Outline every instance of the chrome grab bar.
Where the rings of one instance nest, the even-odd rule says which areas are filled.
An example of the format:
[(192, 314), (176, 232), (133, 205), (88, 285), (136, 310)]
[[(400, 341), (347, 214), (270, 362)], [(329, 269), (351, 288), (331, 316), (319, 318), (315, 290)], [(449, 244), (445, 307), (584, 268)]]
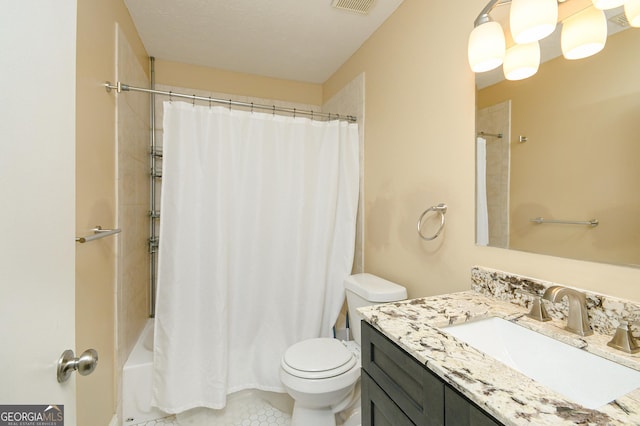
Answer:
[(530, 219), (530, 221), (539, 224), (549, 223), (562, 224), (566, 224), (587, 225), (593, 227), (598, 226), (599, 222), (597, 219), (592, 219), (588, 221), (573, 221), (555, 220), (545, 219), (542, 217), (536, 217), (538, 218)]
[(479, 131), (478, 133), (477, 131), (477, 136), (485, 137), (486, 136), (488, 137), (503, 138), (503, 134), (501, 133), (488, 133), (483, 131)]
[[(424, 211), (419, 218), (417, 224), (417, 231), (419, 236), (423, 239), (429, 241), (437, 238), (442, 231), (444, 227), (445, 223), (445, 214), (447, 210), (447, 205), (443, 203), (431, 207)], [(432, 212), (432, 211), (436, 212), (440, 214), (441, 223), (438, 229), (433, 236), (429, 237), (424, 236), (421, 231), (421, 226), (423, 219), (427, 213)]]
[(81, 237), (76, 237), (76, 242), (83, 243), (103, 238), (112, 235), (116, 234), (121, 232), (121, 229), (103, 229), (99, 225), (91, 230), (94, 231), (94, 235), (87, 236)]

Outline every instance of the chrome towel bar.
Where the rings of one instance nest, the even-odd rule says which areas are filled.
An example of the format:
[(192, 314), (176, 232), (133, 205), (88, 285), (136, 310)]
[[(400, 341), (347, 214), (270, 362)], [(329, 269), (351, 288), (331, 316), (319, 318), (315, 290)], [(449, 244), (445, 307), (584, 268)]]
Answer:
[[(442, 231), (444, 227), (445, 223), (445, 214), (447, 210), (447, 205), (443, 203), (431, 207), (424, 211), (419, 218), (417, 224), (417, 231), (419, 236), (423, 239), (429, 241), (437, 238)], [(422, 233), (421, 228), (422, 221), (426, 214), (433, 211), (439, 213), (441, 222), (439, 227), (435, 234), (429, 237), (425, 237)]]
[(83, 243), (103, 238), (112, 235), (114, 235), (121, 232), (121, 229), (103, 229), (99, 225), (91, 230), (94, 231), (94, 235), (87, 236), (81, 237), (76, 237), (76, 242)]
[(587, 225), (593, 227), (598, 226), (599, 222), (597, 219), (592, 219), (588, 221), (575, 221), (555, 220), (545, 219), (541, 217), (530, 219), (530, 221), (539, 224), (549, 223), (564, 224)]
[(501, 133), (488, 133), (483, 131), (479, 131), (478, 133), (477, 131), (477, 136), (486, 137), (492, 137), (499, 138), (503, 138), (503, 134)]

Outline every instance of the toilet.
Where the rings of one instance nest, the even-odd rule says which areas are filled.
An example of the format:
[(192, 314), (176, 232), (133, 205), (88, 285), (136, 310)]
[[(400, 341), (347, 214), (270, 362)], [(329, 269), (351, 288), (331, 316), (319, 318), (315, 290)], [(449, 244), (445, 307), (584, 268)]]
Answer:
[(344, 282), (353, 341), (345, 341), (329, 338), (317, 338), (301, 341), (288, 348), (281, 360), (280, 377), (285, 388), (294, 401), (291, 426), (336, 426), (336, 414), (342, 420), (341, 424), (345, 426), (360, 426), (360, 391), (359, 384), (361, 363), (360, 358), (360, 325), (361, 317), (355, 309), (362, 307), (406, 299), (407, 293), (404, 287), (367, 273), (348, 276)]

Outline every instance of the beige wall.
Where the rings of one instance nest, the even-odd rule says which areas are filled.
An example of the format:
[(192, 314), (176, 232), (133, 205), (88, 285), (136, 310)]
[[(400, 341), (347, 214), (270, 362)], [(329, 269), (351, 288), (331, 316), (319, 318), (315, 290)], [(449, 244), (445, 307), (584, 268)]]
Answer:
[(155, 67), (156, 83), (168, 86), (189, 88), (212, 92), (217, 92), (290, 102), (317, 105), (322, 105), (322, 86), (318, 84), (298, 82), (233, 72), (217, 69), (161, 60), (157, 58)]
[[(110, 227), (116, 225), (116, 172), (115, 95), (107, 93), (101, 85), (105, 80), (113, 80), (115, 76), (115, 57), (116, 23), (120, 25), (132, 44), (141, 64), (145, 66), (145, 51), (137, 35), (127, 10), (121, 0), (78, 0), (76, 109), (76, 233), (83, 234), (96, 225)], [(76, 348), (78, 353), (90, 346), (98, 350), (100, 358), (99, 366), (90, 377), (77, 379), (78, 426), (108, 424), (115, 412), (115, 319), (114, 312), (116, 267), (116, 236), (81, 245), (77, 244), (76, 252)]]
[[(477, 14), (486, 3), (482, 0), (473, 0), (462, 5), (458, 2), (406, 0), (394, 14), (324, 85), (324, 97), (328, 98), (362, 71), (366, 74), (365, 177), (365, 270), (407, 285), (411, 297), (470, 289), (470, 267), (476, 264), (640, 301), (640, 270), (487, 247), (478, 247), (474, 245), (475, 199), (474, 118), (475, 114), (474, 77), (467, 64), (466, 53), (467, 39)], [(415, 222), (424, 209), (441, 201), (449, 204), (446, 229), (439, 239), (423, 243), (416, 234)]]
[[(640, 131), (640, 80), (636, 77), (640, 66), (640, 56), (628, 54), (635, 51), (640, 43), (640, 31), (631, 29), (609, 37), (606, 48), (597, 55), (578, 61), (568, 61), (560, 57), (542, 65), (537, 75), (529, 79), (516, 82), (505, 81), (479, 91), (477, 101), (479, 109), (511, 98), (512, 104), (511, 202), (510, 207), (511, 231), (510, 247), (540, 253), (553, 254), (571, 258), (640, 265), (640, 198), (638, 194), (640, 146), (637, 142)], [(581, 226), (542, 226), (531, 223), (528, 219), (539, 216), (551, 219), (581, 220), (598, 219), (601, 223), (595, 228)], [(527, 135), (528, 143), (518, 143), (518, 135)]]

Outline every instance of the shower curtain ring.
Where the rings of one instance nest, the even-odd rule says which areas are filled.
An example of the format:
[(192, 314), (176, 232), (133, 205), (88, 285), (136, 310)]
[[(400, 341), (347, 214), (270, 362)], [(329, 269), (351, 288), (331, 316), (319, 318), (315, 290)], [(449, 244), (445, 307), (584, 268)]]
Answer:
[(251, 113), (255, 112), (254, 111), (254, 104), (255, 103), (251, 102)]
[(275, 118), (275, 113), (276, 109), (275, 105), (272, 105), (273, 111), (273, 115)]
[(293, 118), (296, 118), (296, 108), (294, 108), (293, 111)]
[(196, 95), (195, 94), (191, 95), (193, 96), (192, 104), (195, 108)]
[(211, 108), (212, 104), (212, 100), (210, 95), (209, 100), (209, 108)]
[(172, 91), (170, 91), (169, 94), (169, 100), (171, 104), (172, 102)]
[(311, 120), (315, 119), (314, 118), (314, 112), (315, 111), (311, 110)]
[(229, 111), (231, 111), (231, 105), (232, 101), (233, 100), (229, 99), (228, 108), (229, 106)]

